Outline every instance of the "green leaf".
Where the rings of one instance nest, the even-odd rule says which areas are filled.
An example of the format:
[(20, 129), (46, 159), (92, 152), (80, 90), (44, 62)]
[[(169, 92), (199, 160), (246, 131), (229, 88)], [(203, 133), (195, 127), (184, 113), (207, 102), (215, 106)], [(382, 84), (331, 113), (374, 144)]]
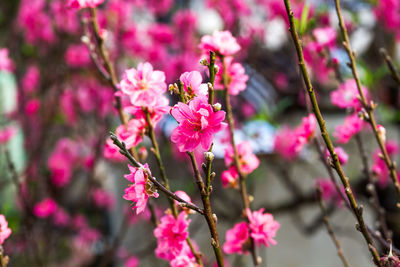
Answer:
[(307, 23), (307, 21), (309, 13), (310, 7), (308, 3), (306, 3), (303, 9), (301, 16), (300, 24), (299, 29), (300, 35), (302, 35), (306, 32), (307, 28), (308, 21)]

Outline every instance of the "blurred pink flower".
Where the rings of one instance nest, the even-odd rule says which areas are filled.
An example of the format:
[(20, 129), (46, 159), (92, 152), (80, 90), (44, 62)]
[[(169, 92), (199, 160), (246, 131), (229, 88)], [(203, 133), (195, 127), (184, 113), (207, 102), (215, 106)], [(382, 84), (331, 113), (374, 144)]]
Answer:
[(103, 3), (105, 1), (103, 0), (72, 0), (69, 2), (69, 6), (73, 8), (85, 8), (92, 7), (92, 8), (97, 6)]
[(238, 223), (231, 229), (227, 230), (225, 240), (225, 242), (223, 246), (223, 251), (227, 254), (235, 254), (233, 253), (242, 254), (248, 254), (248, 250), (250, 247), (249, 234), (249, 230), (248, 226), (246, 222), (240, 222), (242, 223)]
[(166, 91), (165, 74), (161, 71), (153, 71), (153, 67), (150, 63), (146, 62), (147, 63), (139, 63), (136, 70), (133, 68), (126, 70), (121, 81), (119, 85), (122, 92), (130, 97), (131, 104), (137, 106), (144, 106), (149, 107), (153, 106), (156, 102), (157, 97), (158, 97)]
[(139, 259), (133, 256), (129, 257), (129, 258), (125, 260), (124, 267), (138, 267), (139, 265)]
[[(321, 189), (322, 197), (323, 200), (328, 201), (332, 201), (334, 202), (336, 206), (341, 207), (343, 204), (343, 200), (340, 193), (336, 190), (336, 188), (334, 184), (330, 179), (324, 178), (318, 178), (316, 181), (316, 185)], [(345, 191), (343, 185), (340, 185), (340, 189), (343, 194), (344, 195), (345, 195)]]
[(149, 196), (153, 197), (158, 198), (159, 195), (153, 185), (151, 181), (148, 180), (148, 174), (143, 170), (145, 170), (151, 175), (150, 171), (147, 164), (146, 164), (140, 168), (136, 168), (129, 165), (128, 166), (130, 173), (124, 176), (127, 180), (133, 183), (128, 186), (125, 190), (124, 199), (129, 200), (135, 202), (135, 204), (132, 209), (136, 209), (136, 214), (143, 212), (146, 206)]
[(14, 70), (14, 64), (10, 58), (9, 57), (9, 52), (7, 48), (0, 48), (0, 71), (4, 71), (11, 72)]
[(88, 47), (84, 44), (71, 44), (67, 49), (67, 50), (65, 54), (65, 59), (67, 64), (72, 67), (84, 67), (90, 64), (91, 62), (90, 53)]
[(237, 187), (237, 183), (239, 176), (239, 175), (235, 166), (231, 166), (229, 169), (222, 172), (221, 177), (222, 183), (224, 187)]
[(58, 226), (66, 226), (68, 225), (70, 221), (70, 217), (68, 213), (63, 209), (61, 208), (57, 208), (54, 213), (53, 216), (53, 223)]
[[(345, 165), (346, 165), (347, 162), (349, 157), (345, 150), (341, 147), (335, 147), (334, 149), (338, 157), (339, 161), (342, 166)], [(329, 152), (326, 148), (325, 153), (325, 157), (330, 160), (331, 160), (331, 157)]]
[[(228, 91), (231, 95), (238, 95), (242, 91), (246, 89), (246, 83), (249, 77), (245, 73), (244, 67), (239, 63), (233, 63), (233, 58), (231, 57), (224, 58), (225, 62)], [(223, 72), (223, 65), (219, 64), (219, 70), (216, 76), (215, 81), (215, 89), (220, 90), (224, 89), (223, 80), (222, 81)]]
[(27, 93), (33, 93), (38, 85), (39, 80), (40, 76), (39, 70), (37, 66), (36, 65), (33, 65), (29, 66), (24, 76), (23, 77), (22, 82), (23, 90)]
[(97, 189), (93, 189), (91, 193), (92, 199), (95, 205), (99, 208), (104, 208), (109, 210), (113, 207), (115, 203), (114, 196), (108, 192), (101, 188), (95, 188)]
[[(162, 95), (157, 95), (159, 96), (155, 97), (155, 101), (153, 105), (151, 106), (146, 107), (146, 108), (150, 115), (150, 119), (153, 126), (154, 127), (156, 127), (157, 123), (161, 120), (164, 115), (167, 114), (171, 107), (169, 105), (169, 99), (166, 97)], [(141, 132), (145, 131), (143, 127), (148, 127), (146, 119), (146, 113), (141, 106), (129, 105), (128, 106), (124, 108), (124, 111), (131, 114), (135, 116), (135, 118), (140, 122), (140, 126), (141, 127), (137, 126), (140, 133)]]
[(359, 117), (357, 113), (355, 113), (351, 115), (346, 117), (344, 122), (343, 124), (336, 127), (334, 132), (333, 135), (336, 139), (336, 142), (339, 143), (344, 144), (348, 142), (354, 135), (360, 132), (363, 128), (365, 124), (365, 122), (361, 119)]
[[(249, 174), (255, 170), (259, 165), (260, 164), (259, 160), (255, 154), (254, 156), (251, 145), (248, 141), (244, 141), (236, 145), (236, 147), (240, 164), (241, 168), (241, 172), (246, 173), (244, 174)], [(234, 163), (234, 153), (233, 148), (230, 146), (225, 149), (225, 165), (228, 167), (232, 165), (235, 166)]]
[(249, 227), (251, 234), (250, 234), (254, 241), (256, 245), (264, 244), (267, 248), (271, 245), (275, 245), (278, 243), (273, 239), (276, 235), (276, 233), (280, 226), (279, 222), (275, 221), (272, 214), (264, 213), (264, 208), (253, 212), (248, 208), (246, 211), (248, 217), (249, 223)]
[(330, 48), (334, 46), (336, 38), (336, 30), (333, 28), (329, 26), (321, 28), (315, 28), (312, 32), (312, 33), (315, 38), (317, 43), (320, 47), (321, 48), (317, 49), (321, 51), (324, 48)]
[(17, 130), (15, 127), (10, 125), (0, 129), (0, 145), (7, 143), (12, 137), (16, 134)]
[(25, 108), (25, 114), (29, 116), (31, 116), (36, 115), (39, 110), (40, 106), (40, 102), (39, 99), (31, 99), (26, 103)]
[(172, 132), (171, 139), (173, 143), (177, 144), (178, 148), (180, 152), (193, 151), (200, 145), (204, 150), (208, 150), (211, 145), (213, 139), (213, 135), (223, 129), (227, 125), (223, 121), (225, 118), (225, 111), (219, 111), (215, 112), (212, 106), (207, 102), (207, 98), (201, 97), (196, 97), (187, 104), (180, 102), (171, 109), (171, 114), (179, 123), (178, 127)]
[[(377, 177), (378, 181), (378, 185), (383, 188), (386, 187), (389, 181), (390, 174), (386, 164), (384, 160), (379, 156), (381, 152), (380, 148), (377, 148), (373, 153), (373, 161), (371, 169), (372, 173)], [(392, 157), (399, 153), (399, 146), (397, 142), (392, 140), (388, 140), (385, 144), (386, 149), (389, 156), (389, 157), (394, 158)]]
[(57, 207), (57, 205), (55, 201), (51, 198), (46, 198), (40, 202), (35, 204), (33, 210), (34, 215), (40, 218), (46, 218), (50, 216), (56, 211)]
[(112, 161), (121, 162), (125, 160), (125, 157), (119, 152), (119, 148), (115, 145), (114, 145), (112, 140), (110, 139), (112, 138), (108, 138), (105, 145), (103, 150), (103, 154), (104, 158), (105, 158)]
[(2, 214), (0, 214), (0, 245), (2, 245), (7, 238), (11, 235), (12, 231), (8, 226), (8, 223), (4, 215)]
[(115, 134), (120, 140), (120, 141), (124, 142), (127, 148), (129, 149), (133, 147), (134, 147), (141, 142), (145, 131), (146, 122), (142, 119), (131, 119), (128, 122), (127, 128), (126, 126), (122, 124), (116, 128)]
[(231, 56), (239, 51), (241, 47), (236, 40), (229, 31), (214, 31), (213, 35), (206, 35), (201, 38), (201, 42), (198, 48), (202, 49), (207, 55), (211, 50), (221, 55), (226, 56)]
[[(356, 83), (354, 79), (350, 79), (340, 85), (339, 86), (337, 90), (331, 92), (331, 98), (332, 104), (333, 104), (341, 108), (352, 108), (358, 111), (362, 108), (362, 105), (358, 98), (360, 96), (359, 95)], [(362, 87), (363, 92), (366, 98), (368, 99), (369, 97), (368, 90), (364, 87)]]

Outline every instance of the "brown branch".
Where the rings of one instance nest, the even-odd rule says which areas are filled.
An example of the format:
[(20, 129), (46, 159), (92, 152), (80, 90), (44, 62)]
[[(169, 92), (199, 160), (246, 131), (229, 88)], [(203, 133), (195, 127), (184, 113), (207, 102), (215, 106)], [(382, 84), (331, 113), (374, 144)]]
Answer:
[(290, 26), (290, 31), (296, 50), (300, 69), (313, 109), (321, 131), (321, 135), (327, 147), (332, 159), (333, 166), (340, 178), (343, 185), (352, 210), (358, 222), (357, 228), (362, 234), (368, 246), (370, 252), (374, 259), (374, 263), (378, 266), (380, 266), (380, 258), (377, 252), (372, 239), (371, 238), (368, 231), (362, 214), (363, 210), (361, 206), (358, 206), (348, 180), (342, 168), (337, 155), (335, 151), (331, 140), (326, 129), (325, 122), (320, 111), (313, 87), (312, 86), (305, 63), (302, 49), (295, 25), (293, 12), (292, 12), (289, 0), (284, 0)]
[(322, 192), (320, 187), (318, 186), (316, 191), (318, 200), (319, 206), (323, 215), (323, 221), (327, 229), (328, 233), (334, 244), (337, 250), (338, 255), (340, 258), (342, 262), (345, 267), (350, 267), (350, 265), (344, 254), (339, 241), (336, 236), (330, 223), (329, 220), (325, 206), (322, 199)]
[(379, 146), (384, 159), (385, 163), (389, 170), (392, 181), (396, 189), (398, 197), (400, 197), (400, 185), (397, 176), (396, 171), (396, 167), (395, 162), (392, 162), (387, 151), (384, 140), (382, 138), (379, 134), (376, 121), (373, 112), (376, 106), (376, 104), (372, 102), (368, 103), (364, 93), (362, 89), (356, 66), (355, 57), (355, 52), (352, 50), (347, 32), (346, 26), (345, 26), (341, 11), (340, 2), (339, 0), (335, 0), (336, 11), (343, 40), (343, 45), (349, 57), (350, 61), (348, 65), (352, 72), (354, 78), (356, 82), (358, 91), (360, 97), (359, 99), (366, 112), (368, 116), (367, 121), (371, 126), (375, 136), (377, 142)]
[(393, 63), (392, 59), (387, 52), (385, 48), (381, 48), (380, 51), (381, 54), (387, 65), (387, 66), (391, 73), (392, 78), (400, 85), (400, 75), (395, 66)]

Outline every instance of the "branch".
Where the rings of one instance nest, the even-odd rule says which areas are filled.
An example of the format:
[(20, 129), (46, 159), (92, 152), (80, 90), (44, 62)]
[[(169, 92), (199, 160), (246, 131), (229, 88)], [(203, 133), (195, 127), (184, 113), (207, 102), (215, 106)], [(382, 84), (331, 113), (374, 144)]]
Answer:
[(379, 146), (385, 162), (389, 170), (392, 181), (395, 186), (397, 193), (398, 197), (400, 197), (400, 185), (397, 177), (396, 170), (396, 166), (394, 162), (392, 162), (386, 149), (385, 143), (379, 134), (376, 121), (373, 112), (376, 105), (371, 100), (371, 103), (367, 103), (367, 100), (362, 89), (361, 84), (356, 67), (355, 56), (355, 52), (352, 50), (344, 21), (341, 13), (340, 0), (335, 0), (336, 11), (343, 40), (343, 45), (349, 57), (350, 61), (348, 65), (351, 70), (357, 85), (358, 91), (360, 97), (360, 101), (364, 108), (367, 113), (368, 117), (367, 121), (371, 126), (373, 130), (376, 139)]
[[(204, 215), (204, 210), (200, 208), (195, 205), (184, 200), (169, 190), (161, 183), (146, 170), (144, 168), (144, 171), (147, 175), (149, 180), (161, 191), (167, 195), (168, 197), (178, 201), (178, 202), (182, 203), (187, 207), (191, 209), (196, 211), (201, 214)], [(135, 167), (139, 168), (144, 167), (140, 163), (136, 161), (136, 160), (127, 149), (123, 141), (122, 143), (121, 143), (116, 135), (110, 132), (110, 136), (114, 143), (114, 144), (120, 148), (120, 153), (126, 157)]]
[(400, 85), (400, 75), (395, 66), (393, 63), (392, 59), (388, 54), (385, 48), (381, 48), (380, 51), (381, 54), (387, 65), (387, 66), (391, 73), (392, 78)]
[(362, 234), (368, 246), (370, 252), (373, 257), (374, 263), (378, 266), (380, 266), (380, 258), (374, 246), (373, 241), (370, 236), (363, 218), (362, 211), (363, 211), (362, 207), (358, 205), (351, 189), (350, 184), (340, 164), (339, 160), (327, 131), (324, 120), (320, 111), (313, 87), (312, 86), (305, 63), (302, 49), (298, 35), (295, 27), (293, 11), (292, 12), (289, 0), (284, 0), (290, 26), (290, 31), (296, 50), (301, 72), (314, 112), (320, 128), (322, 137), (327, 147), (332, 159), (334, 168), (339, 176), (343, 185), (352, 210), (358, 222), (357, 228)]

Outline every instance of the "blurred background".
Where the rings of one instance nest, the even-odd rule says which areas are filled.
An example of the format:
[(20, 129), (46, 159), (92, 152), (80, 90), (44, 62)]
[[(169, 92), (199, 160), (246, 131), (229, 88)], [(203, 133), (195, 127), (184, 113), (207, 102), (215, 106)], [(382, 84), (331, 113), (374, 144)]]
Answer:
[[(13, 232), (3, 247), (10, 260), (9, 266), (167, 266), (168, 262), (155, 258), (154, 251), (156, 245), (149, 210), (138, 216), (134, 215), (130, 203), (121, 198), (128, 183), (122, 176), (128, 172), (125, 160), (106, 156), (103, 152), (109, 131), (114, 131), (120, 123), (115, 107), (113, 90), (99, 73), (87, 40), (91, 32), (88, 11), (71, 8), (68, 0), (2, 0), (0, 6), (0, 212), (5, 215)], [(115, 67), (118, 81), (125, 69), (135, 67), (140, 62), (148, 61), (157, 69), (165, 72), (168, 84), (176, 82), (184, 71), (198, 70), (207, 78), (206, 70), (199, 63), (204, 56), (198, 48), (201, 36), (217, 30), (230, 30), (242, 47), (235, 60), (242, 63), (248, 76), (247, 89), (233, 99), (237, 141), (248, 140), (262, 164), (246, 180), (249, 192), (255, 199), (252, 205), (254, 209), (265, 208), (281, 225), (276, 237), (277, 246), (259, 249), (265, 266), (340, 266), (341, 262), (324, 226), (315, 196), (315, 183), (330, 176), (311, 141), (293, 156), (289, 157), (277, 149), (276, 136), (283, 142), (291, 136), (282, 136), (282, 129), (295, 128), (307, 114), (304, 86), (298, 71), (295, 51), (288, 30), (288, 22), (282, 0), (105, 0), (97, 9), (97, 18), (105, 36), (105, 46)], [(400, 58), (400, 0), (346, 0), (341, 3), (352, 46), (357, 52), (357, 65), (363, 86), (367, 87), (371, 99), (378, 103), (375, 113), (378, 120), (386, 129), (386, 139), (393, 142), (393, 159), (399, 158), (397, 142), (400, 138), (399, 86), (393, 78), (378, 50), (385, 48), (396, 66)], [(350, 112), (332, 104), (331, 93), (352, 76), (346, 65), (348, 58), (342, 46), (333, 1), (314, 1), (292, 0), (292, 5), (303, 42), (305, 57), (329, 132), (334, 133)], [(170, 133), (178, 124), (167, 114), (157, 126), (156, 131), (172, 189), (185, 191), (195, 203), (201, 203), (192, 175), (190, 161), (170, 143)], [(355, 218), (334, 195), (325, 194), (324, 198), (332, 225), (352, 266), (373, 266), (367, 247), (355, 227)], [(212, 203), (217, 219), (222, 243), (228, 229), (241, 219), (241, 203), (237, 190), (223, 187), (220, 177), (225, 168), (223, 136), (216, 136), (214, 150), (215, 157)], [(387, 171), (375, 172), (377, 144), (370, 128), (366, 127), (356, 137), (363, 140), (370, 167), (368, 171), (374, 178), (380, 202), (386, 211), (384, 218), (393, 233), (393, 246), (400, 246), (399, 212), (395, 208), (396, 196)], [(349, 157), (345, 169), (359, 202), (364, 205), (365, 216), (369, 225), (378, 229), (376, 212), (366, 189), (367, 180), (355, 138), (341, 145)], [(208, 230), (203, 217), (191, 214), (190, 236), (200, 247), (209, 265), (214, 265)], [(138, 148), (156, 178), (159, 174), (149, 138), (144, 137)], [(225, 255), (231, 266), (252, 266), (249, 256)], [(159, 218), (168, 207), (165, 196), (152, 200)], [(377, 242), (381, 255), (388, 254), (388, 247)], [(334, 29), (321, 37), (316, 29)], [(216, 91), (216, 98), (222, 103), (222, 91)], [(171, 95), (170, 106), (178, 100)], [(51, 212), (48, 206), (57, 206)]]

